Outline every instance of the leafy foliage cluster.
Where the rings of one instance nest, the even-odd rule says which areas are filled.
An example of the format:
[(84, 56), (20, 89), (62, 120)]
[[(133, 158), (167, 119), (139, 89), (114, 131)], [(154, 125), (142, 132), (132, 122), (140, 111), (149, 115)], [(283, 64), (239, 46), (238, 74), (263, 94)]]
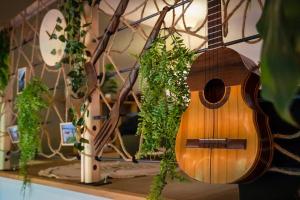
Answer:
[(86, 104), (82, 104), (81, 108), (80, 109), (81, 115), (78, 115), (74, 109), (75, 108), (69, 108), (68, 113), (69, 111), (69, 115), (72, 121), (72, 123), (76, 128), (76, 137), (77, 139), (75, 143), (74, 144), (74, 148), (80, 151), (83, 151), (84, 149), (84, 143), (89, 143), (89, 141), (82, 137), (82, 135), (85, 131), (86, 127), (84, 116), (89, 117), (89, 111), (87, 108)]
[(9, 68), (8, 61), (9, 63), (10, 40), (8, 31), (4, 29), (0, 31), (0, 95), (2, 95), (3, 91), (7, 85), (8, 84), (9, 74)]
[(142, 147), (142, 155), (148, 155), (161, 149), (165, 150), (160, 163), (160, 173), (154, 179), (148, 199), (153, 200), (162, 199), (161, 194), (165, 185), (167, 184), (166, 179), (170, 177), (171, 179), (180, 178), (176, 170), (175, 144), (177, 131), (180, 124), (181, 115), (186, 109), (190, 100), (189, 95), (189, 89), (186, 81), (189, 71), (189, 67), (192, 62), (194, 57), (194, 53), (185, 47), (182, 39), (177, 36), (171, 35), (171, 47), (167, 48), (166, 39), (159, 37), (153, 44), (149, 50), (147, 50), (140, 60), (141, 67), (140, 72), (142, 91), (142, 106), (140, 114), (141, 119), (138, 128), (138, 133), (143, 134), (144, 140)]
[(264, 40), (261, 56), (262, 84), (262, 94), (264, 98), (272, 102), (276, 109), (283, 119), (295, 125), (296, 123), (290, 113), (290, 107), (293, 99), (299, 89), (300, 81), (300, 11), (300, 1), (288, 0), (277, 0), (279, 1), (266, 0), (263, 13), (257, 25), (258, 30)]
[(48, 90), (47, 86), (43, 84), (39, 79), (34, 78), (17, 98), (16, 105), (18, 113), (18, 127), (20, 134), (20, 142), (19, 144), (21, 152), (20, 159), (20, 173), (24, 178), (24, 186), (28, 181), (28, 173), (27, 175), (28, 162), (34, 158), (39, 148), (40, 144), (40, 137), (39, 137), (41, 125), (41, 118), (40, 113), (43, 108), (46, 108), (49, 102), (46, 99), (46, 95), (48, 95)]
[[(87, 2), (91, 5), (92, 2), (89, 0), (65, 0), (61, 7), (61, 9), (65, 17), (67, 25), (64, 29), (61, 25), (63, 19), (57, 18), (57, 23), (52, 34), (48, 33), (50, 39), (57, 39), (62, 42), (66, 43), (65, 55), (61, 62), (56, 64), (56, 67), (60, 67), (64, 64), (70, 64), (71, 69), (68, 75), (71, 81), (72, 90), (77, 96), (79, 98), (83, 97), (87, 81), (84, 66), (87, 57), (91, 56), (91, 53), (89, 52), (84, 44), (84, 38), (87, 33), (87, 29), (91, 23), (81, 24), (81, 19), (84, 9), (84, 3)], [(55, 55), (56, 53), (56, 49), (54, 49), (50, 52)]]
[[(89, 52), (84, 44), (84, 38), (91, 23), (87, 23), (82, 25), (81, 21), (84, 10), (84, 5), (86, 2), (91, 6), (93, 0), (65, 0), (61, 6), (61, 10), (66, 20), (66, 26), (64, 29), (61, 25), (63, 19), (57, 18), (57, 23), (52, 34), (48, 33), (50, 39), (57, 39), (62, 42), (66, 43), (65, 55), (61, 62), (56, 64), (58, 68), (65, 64), (69, 64), (71, 68), (68, 74), (71, 83), (72, 91), (77, 96), (71, 95), (76, 98), (81, 98), (85, 96), (85, 92), (87, 85), (87, 79), (84, 66), (86, 62), (86, 58), (91, 56), (91, 53)], [(77, 138), (77, 142), (74, 143), (74, 147), (80, 151), (84, 150), (83, 143), (88, 143), (88, 141), (80, 136), (85, 132), (85, 124), (84, 115), (87, 114), (88, 116), (88, 111), (85, 104), (81, 105), (81, 113), (85, 113), (82, 115), (77, 114), (74, 108), (69, 108), (69, 114), (73, 124), (76, 128)], [(51, 53), (56, 55), (56, 49), (53, 49)]]

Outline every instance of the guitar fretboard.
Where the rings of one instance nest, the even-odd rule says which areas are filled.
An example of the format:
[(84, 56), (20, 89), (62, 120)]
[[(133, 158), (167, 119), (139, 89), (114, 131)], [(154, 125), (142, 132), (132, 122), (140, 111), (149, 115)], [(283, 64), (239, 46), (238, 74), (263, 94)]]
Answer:
[(221, 0), (207, 0), (208, 2), (208, 44), (208, 48), (215, 48), (219, 47), (223, 45), (222, 25), (221, 2)]

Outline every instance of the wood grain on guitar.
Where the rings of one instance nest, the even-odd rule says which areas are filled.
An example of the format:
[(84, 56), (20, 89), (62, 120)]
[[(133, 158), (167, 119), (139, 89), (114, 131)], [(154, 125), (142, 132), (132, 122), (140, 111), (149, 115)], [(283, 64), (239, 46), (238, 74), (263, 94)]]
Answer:
[(191, 92), (191, 101), (185, 113), (183, 114), (176, 140), (176, 158), (181, 169), (190, 176), (197, 180), (209, 183), (232, 183), (249, 181), (262, 174), (270, 165), (273, 155), (271, 134), (268, 124), (268, 120), (264, 114), (258, 106), (257, 99), (259, 84), (259, 77), (255, 74), (248, 70), (257, 68), (254, 62), (231, 49), (223, 47), (221, 11), (221, 0), (208, 0), (208, 51), (200, 55), (193, 64), (187, 81)]

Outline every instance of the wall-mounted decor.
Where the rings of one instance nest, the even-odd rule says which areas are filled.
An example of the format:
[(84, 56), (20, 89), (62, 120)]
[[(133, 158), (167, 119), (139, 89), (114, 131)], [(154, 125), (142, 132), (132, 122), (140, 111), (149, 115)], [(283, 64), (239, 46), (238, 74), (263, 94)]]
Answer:
[(26, 86), (26, 67), (22, 67), (24, 68), (19, 68), (18, 71), (17, 87), (17, 94), (21, 93), (25, 88)]
[(7, 128), (7, 131), (10, 137), (12, 143), (19, 143), (19, 135), (18, 126), (16, 125), (12, 126), (11, 126)]
[(40, 49), (42, 57), (45, 63), (50, 66), (54, 66), (58, 63), (60, 62), (64, 55), (64, 50), (66, 46), (66, 43), (62, 41), (58, 38), (58, 35), (61, 35), (66, 26), (66, 22), (64, 17), (62, 13), (58, 10), (56, 9), (51, 9), (45, 16), (42, 22), (39, 34), (39, 37)]
[(60, 123), (61, 142), (61, 145), (66, 146), (74, 146), (74, 144), (76, 141), (76, 127), (70, 122), (68, 123)]

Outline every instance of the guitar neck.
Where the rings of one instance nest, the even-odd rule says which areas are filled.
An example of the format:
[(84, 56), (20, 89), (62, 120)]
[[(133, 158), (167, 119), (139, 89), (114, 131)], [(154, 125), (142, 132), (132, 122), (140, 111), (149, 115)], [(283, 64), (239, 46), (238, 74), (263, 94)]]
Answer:
[(208, 48), (212, 49), (213, 48), (217, 48), (223, 46), (222, 24), (221, 4), (221, 0), (207, 0), (208, 4), (207, 9), (208, 7)]

